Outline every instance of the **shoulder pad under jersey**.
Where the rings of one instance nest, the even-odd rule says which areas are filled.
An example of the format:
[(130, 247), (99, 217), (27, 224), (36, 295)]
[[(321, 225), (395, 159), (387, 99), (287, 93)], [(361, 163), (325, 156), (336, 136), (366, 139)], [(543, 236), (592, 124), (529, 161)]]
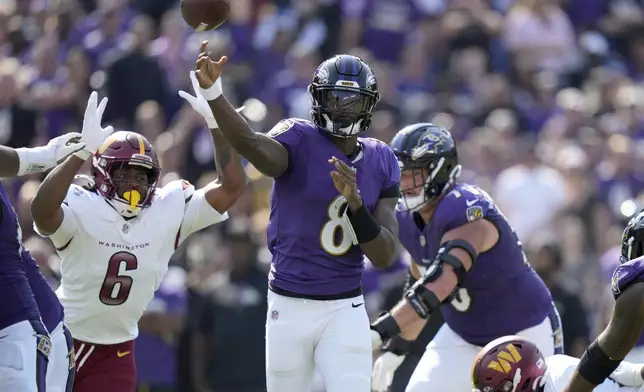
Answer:
[(183, 197), (186, 202), (190, 200), (196, 190), (194, 186), (186, 180), (180, 179), (182, 180), (175, 180), (170, 182), (160, 189), (158, 189), (157, 195), (160, 197), (165, 197), (175, 192), (183, 192)]

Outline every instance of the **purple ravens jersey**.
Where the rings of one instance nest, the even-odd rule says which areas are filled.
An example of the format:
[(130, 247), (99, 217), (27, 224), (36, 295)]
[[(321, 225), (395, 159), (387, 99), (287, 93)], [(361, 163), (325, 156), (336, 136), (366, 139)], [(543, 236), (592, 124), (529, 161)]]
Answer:
[(43, 323), (49, 332), (53, 331), (63, 320), (64, 315), (63, 308), (54, 291), (49, 283), (41, 273), (37, 264), (27, 249), (23, 249), (22, 255), (22, 259), (25, 265), (27, 275), (29, 283), (37, 303)]
[(554, 312), (550, 291), (528, 263), (517, 235), (486, 192), (475, 186), (458, 182), (438, 203), (428, 224), (422, 230), (416, 222), (420, 220), (411, 212), (397, 211), (400, 241), (420, 267), (426, 267), (436, 255), (444, 234), (458, 227), (483, 218), (494, 224), (500, 235), (495, 246), (479, 255), (452, 300), (441, 307), (441, 312), (450, 328), (470, 344), (482, 346), (499, 337), (510, 335), (537, 325)]
[(25, 320), (39, 320), (40, 316), (34, 295), (30, 287), (21, 253), (23, 250), (21, 229), (18, 222), (17, 217), (3, 186), (0, 183), (0, 294), (2, 301), (0, 308), (0, 330), (6, 327)]
[(268, 246), (273, 255), (269, 281), (271, 288), (313, 298), (320, 298), (339, 295), (360, 289), (361, 277), (364, 267), (363, 254), (360, 248), (354, 245), (347, 224), (342, 218), (342, 213), (346, 207), (346, 202), (333, 185), (330, 174), (335, 168), (328, 160), (335, 156), (357, 170), (357, 185), (366, 208), (373, 212), (383, 192), (399, 184), (400, 172), (397, 161), (391, 149), (383, 142), (369, 138), (358, 138), (361, 148), (352, 160), (346, 157), (326, 134), (309, 121), (294, 119), (280, 121), (268, 134), (288, 150), (289, 162), (287, 171), (275, 180), (271, 194), (271, 211), (267, 234)]

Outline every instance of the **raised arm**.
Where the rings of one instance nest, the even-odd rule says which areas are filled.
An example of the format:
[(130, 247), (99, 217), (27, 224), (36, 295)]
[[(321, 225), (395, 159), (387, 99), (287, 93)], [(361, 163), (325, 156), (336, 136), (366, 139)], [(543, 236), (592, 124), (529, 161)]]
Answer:
[(197, 62), (196, 71), (202, 96), (206, 99), (222, 133), (236, 151), (244, 157), (266, 176), (276, 178), (285, 173), (288, 167), (289, 160), (286, 148), (277, 141), (267, 136), (253, 131), (243, 117), (233, 107), (223, 95), (220, 76), (223, 68), (227, 61), (227, 57), (222, 57), (219, 61), (215, 62), (211, 60), (207, 52), (207, 40), (201, 44), (201, 50)]
[[(183, 91), (178, 92), (180, 96), (186, 100), (205, 120), (210, 130), (215, 152), (215, 161), (218, 174), (217, 179), (209, 184), (204, 188), (205, 198), (209, 205), (221, 214), (225, 213), (238, 199), (245, 190), (247, 179), (241, 157), (231, 146), (223, 134), (207, 102), (201, 93), (200, 85), (207, 85), (211, 82), (207, 75), (206, 71), (201, 72), (198, 68), (197, 72), (191, 71), (190, 77), (195, 95), (191, 95)], [(197, 66), (205, 67), (205, 62), (200, 62)]]
[(36, 227), (41, 235), (50, 235), (56, 232), (64, 221), (65, 214), (61, 205), (75, 176), (84, 163), (100, 146), (107, 137), (113, 131), (112, 127), (101, 128), (101, 118), (107, 104), (107, 98), (103, 99), (97, 107), (98, 95), (94, 91), (90, 96), (84, 116), (82, 134), (80, 141), (85, 147), (70, 157), (61, 165), (52, 170), (41, 184), (31, 204), (31, 213)]
[(233, 206), (246, 189), (247, 179), (241, 157), (231, 146), (218, 127), (210, 130), (214, 145), (215, 151), (215, 161), (217, 169), (218, 178), (206, 186), (205, 197), (211, 207), (222, 213), (226, 212), (229, 208)]
[(40, 234), (47, 236), (56, 232), (62, 224), (65, 215), (62, 206), (70, 186), (79, 169), (80, 169), (86, 161), (74, 155), (70, 157), (62, 164), (58, 166), (48, 174), (39, 187), (35, 196), (31, 203), (31, 213), (34, 223)]
[(10, 177), (19, 176), (46, 171), (55, 166), (71, 154), (84, 148), (84, 144), (79, 143), (81, 135), (77, 133), (69, 133), (53, 139), (45, 146), (30, 148), (19, 148), (15, 149), (4, 146), (0, 146), (0, 177)]

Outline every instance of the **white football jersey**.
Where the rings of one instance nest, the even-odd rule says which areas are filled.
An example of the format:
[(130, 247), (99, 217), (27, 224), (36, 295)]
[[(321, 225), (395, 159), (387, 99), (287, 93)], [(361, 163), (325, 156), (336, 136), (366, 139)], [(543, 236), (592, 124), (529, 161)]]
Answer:
[(75, 339), (96, 344), (116, 344), (135, 339), (138, 335), (138, 322), (167, 271), (169, 261), (177, 246), (191, 234), (204, 228), (227, 219), (227, 213), (221, 214), (211, 207), (206, 200), (204, 190), (196, 190), (187, 181), (174, 181), (156, 191), (151, 205), (143, 209), (138, 217), (126, 221), (101, 195), (75, 185), (71, 186), (63, 205), (64, 219), (58, 230), (49, 237), (56, 247), (61, 260), (61, 284), (57, 292), (65, 310), (65, 321)]
[[(580, 359), (564, 355), (554, 355), (546, 358), (547, 367), (546, 382), (544, 392), (562, 392), (578, 366), (579, 360)], [(617, 383), (607, 378), (603, 383), (594, 388), (593, 392), (613, 392), (638, 391), (640, 388), (630, 387), (622, 387)]]

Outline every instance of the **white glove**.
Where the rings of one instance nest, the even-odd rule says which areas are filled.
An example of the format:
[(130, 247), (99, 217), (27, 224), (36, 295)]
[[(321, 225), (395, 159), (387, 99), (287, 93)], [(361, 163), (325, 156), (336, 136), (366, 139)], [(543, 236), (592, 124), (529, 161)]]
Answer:
[(383, 343), (379, 333), (378, 332), (374, 330), (370, 330), (371, 336), (372, 351), (374, 351), (380, 348), (381, 347)]
[(633, 387), (640, 387), (644, 385), (644, 380), (641, 375), (642, 364), (638, 364), (625, 361), (622, 361), (618, 367), (609, 377), (611, 379), (624, 386)]
[(97, 107), (98, 95), (95, 91), (90, 94), (83, 120), (81, 143), (85, 143), (85, 148), (75, 154), (81, 159), (86, 160), (99, 149), (104, 142), (113, 131), (113, 126), (102, 127), (101, 122), (108, 100), (107, 98), (103, 98)]
[[(178, 92), (179, 96), (186, 100), (194, 110), (202, 116), (205, 120), (209, 129), (214, 129), (218, 128), (218, 125), (207, 101), (203, 95), (194, 71), (190, 71), (190, 79), (195, 96), (192, 95), (182, 90)], [(241, 112), (245, 107), (243, 106), (235, 110), (238, 112)], [(219, 77), (216, 83), (221, 83)]]
[(393, 380), (396, 369), (401, 365), (405, 358), (405, 356), (401, 356), (388, 352), (384, 352), (376, 361), (373, 366), (371, 386), (372, 391), (379, 392), (386, 392), (391, 384)]
[(45, 171), (54, 167), (70, 155), (84, 148), (85, 144), (80, 142), (81, 134), (77, 133), (69, 133), (52, 139), (46, 146), (31, 148), (19, 148), (15, 150), (19, 157), (19, 168), (17, 176)]

